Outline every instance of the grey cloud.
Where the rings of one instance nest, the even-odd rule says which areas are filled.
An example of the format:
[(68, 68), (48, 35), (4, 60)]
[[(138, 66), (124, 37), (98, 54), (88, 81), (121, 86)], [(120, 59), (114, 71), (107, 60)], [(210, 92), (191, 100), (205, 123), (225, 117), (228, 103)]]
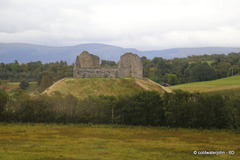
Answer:
[(124, 47), (134, 47), (140, 49), (158, 49), (176, 47), (196, 47), (205, 45), (224, 46), (240, 46), (240, 23), (239, 19), (240, 11), (238, 8), (240, 1), (236, 0), (178, 0), (117, 0), (113, 1), (105, 0), (77, 0), (40, 0), (42, 1), (26, 0), (22, 1), (16, 0), (0, 0), (0, 42), (16, 42), (33, 43), (56, 46), (59, 45), (73, 45), (81, 43), (107, 43), (117, 45)]

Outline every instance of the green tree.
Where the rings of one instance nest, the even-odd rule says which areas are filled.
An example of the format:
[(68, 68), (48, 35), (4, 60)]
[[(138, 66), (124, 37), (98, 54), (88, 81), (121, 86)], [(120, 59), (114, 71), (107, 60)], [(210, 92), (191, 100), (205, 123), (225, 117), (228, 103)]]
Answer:
[(234, 65), (230, 67), (227, 75), (229, 76), (233, 76), (240, 72), (240, 69), (238, 65)]
[(29, 82), (28, 82), (24, 80), (22, 82), (21, 80), (19, 87), (24, 90), (26, 90), (29, 86)]
[(40, 85), (40, 92), (42, 92), (46, 89), (51, 86), (53, 82), (52, 77), (48, 75), (44, 75), (41, 80)]
[(189, 127), (198, 128), (229, 128), (230, 120), (230, 107), (227, 106), (226, 103), (228, 99), (227, 97), (222, 96), (218, 94), (198, 93), (196, 93), (192, 95), (187, 104), (190, 106), (188, 110), (190, 111), (190, 119), (188, 120), (189, 124)]
[(114, 61), (105, 60), (101, 60), (101, 66), (117, 66), (116, 62)]
[(192, 79), (192, 81), (203, 81), (212, 80), (217, 78), (216, 75), (216, 73), (212, 67), (210, 66), (205, 62), (203, 63), (199, 62), (195, 64), (194, 64), (190, 67), (191, 71), (190, 70), (190, 75)]
[(215, 71), (216, 71), (218, 79), (219, 78), (223, 78), (228, 76), (229, 70), (231, 70), (231, 64), (227, 62), (223, 62), (219, 63), (215, 65), (214, 66)]
[(84, 122), (87, 123), (91, 122), (92, 123), (96, 123), (109, 124), (115, 121), (114, 118), (115, 101), (115, 97), (111, 96), (105, 96), (102, 95), (95, 97), (90, 96), (84, 99), (79, 101), (75, 116), (77, 116), (80, 122)]
[(157, 68), (155, 67), (151, 67), (153, 68), (149, 68), (148, 75), (150, 79), (158, 83), (162, 82), (161, 81), (160, 78), (157, 74)]
[(191, 111), (190, 107), (189, 102), (192, 96), (193, 95), (188, 92), (186, 92), (181, 90), (177, 90), (172, 93), (169, 93), (165, 92), (163, 96), (164, 112), (166, 120), (166, 124), (164, 124), (168, 126), (181, 127), (189, 127), (189, 123), (191, 116), (190, 111)]
[(160, 125), (164, 124), (164, 114), (162, 104), (162, 100), (160, 96), (157, 92), (149, 91), (144, 91), (139, 93), (138, 93), (128, 97), (129, 96), (125, 96), (119, 97), (119, 98), (116, 103), (116, 122), (121, 124), (134, 125)]
[(66, 111), (69, 117), (70, 115), (71, 119), (74, 115), (76, 111), (78, 101), (77, 97), (73, 96), (72, 94), (68, 94), (65, 98), (65, 102), (67, 107), (66, 106)]
[(170, 85), (174, 85), (179, 84), (179, 81), (176, 75), (177, 74), (168, 74), (168, 82)]
[(19, 109), (17, 112), (19, 116), (21, 122), (38, 122), (36, 123), (43, 122), (53, 122), (55, 117), (55, 116), (52, 110), (51, 105), (44, 96), (42, 96), (34, 98), (30, 97), (24, 97), (21, 101)]
[(147, 59), (147, 57), (143, 56), (142, 58), (141, 56), (141, 61), (143, 65), (143, 77), (149, 77), (149, 70), (151, 66), (151, 60)]
[(4, 110), (4, 106), (5, 107), (8, 101), (8, 95), (5, 91), (1, 90), (0, 91), (0, 112), (1, 114)]
[(236, 128), (239, 129), (240, 127), (240, 101), (239, 97), (235, 97), (229, 100), (229, 107), (231, 107), (230, 109), (232, 110), (230, 111), (232, 123), (230, 124), (234, 127), (232, 128)]

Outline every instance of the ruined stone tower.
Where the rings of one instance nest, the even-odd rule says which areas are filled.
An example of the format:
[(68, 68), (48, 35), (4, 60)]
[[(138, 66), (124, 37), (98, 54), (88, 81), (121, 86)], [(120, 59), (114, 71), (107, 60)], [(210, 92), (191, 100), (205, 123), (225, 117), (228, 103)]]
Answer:
[(143, 69), (141, 61), (139, 57), (135, 54), (131, 53), (127, 53), (121, 56), (120, 61), (118, 67), (100, 67), (100, 58), (97, 56), (88, 53), (87, 51), (83, 51), (80, 55), (81, 56), (77, 56), (74, 66), (73, 75), (74, 79), (75, 78), (100, 77), (105, 78), (109, 77), (112, 78), (123, 78), (127, 76), (139, 78), (143, 78)]
[(99, 57), (92, 54), (90, 54), (86, 51), (83, 51), (80, 55), (78, 59), (80, 66), (80, 68), (93, 68), (100, 67), (99, 60), (100, 62), (100, 58)]
[(143, 68), (142, 63), (139, 57), (138, 56), (138, 55), (131, 53), (126, 53), (120, 57), (119, 68), (118, 67), (119, 72), (119, 76), (122, 77), (131, 76), (129, 77), (143, 78)]

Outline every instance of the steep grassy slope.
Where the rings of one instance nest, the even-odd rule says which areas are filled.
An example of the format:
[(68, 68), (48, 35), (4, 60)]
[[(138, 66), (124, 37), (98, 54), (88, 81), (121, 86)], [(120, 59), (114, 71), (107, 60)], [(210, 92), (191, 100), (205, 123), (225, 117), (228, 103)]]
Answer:
[(154, 90), (162, 94), (165, 90), (164, 91), (165, 88), (160, 85), (155, 83), (148, 79), (141, 79), (131, 78), (127, 79), (109, 78), (89, 78), (85, 79), (79, 78), (65, 78), (57, 82), (47, 89), (44, 93), (50, 94), (55, 91), (59, 91), (63, 94), (71, 94), (79, 98), (79, 99), (83, 99), (89, 96), (95, 96), (102, 95), (109, 96), (128, 95), (144, 90)]
[(181, 89), (186, 91), (195, 92), (195, 91), (202, 92), (223, 91), (221, 90), (230, 90), (235, 89), (233, 90), (240, 89), (240, 76), (232, 76), (234, 77), (229, 77), (221, 79), (211, 81), (207, 81), (201, 82), (190, 83), (179, 85), (168, 87), (173, 90), (177, 89)]

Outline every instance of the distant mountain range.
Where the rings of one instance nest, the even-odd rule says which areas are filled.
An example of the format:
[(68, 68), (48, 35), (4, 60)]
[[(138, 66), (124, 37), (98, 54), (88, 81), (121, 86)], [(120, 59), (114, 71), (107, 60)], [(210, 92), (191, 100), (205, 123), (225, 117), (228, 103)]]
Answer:
[(20, 63), (26, 63), (31, 62), (40, 61), (44, 63), (52, 62), (61, 61), (61, 60), (66, 61), (70, 64), (74, 63), (76, 56), (80, 54), (83, 51), (88, 51), (88, 52), (98, 56), (102, 59), (106, 60), (110, 60), (119, 61), (121, 55), (127, 52), (131, 52), (139, 55), (140, 57), (145, 56), (150, 59), (157, 57), (162, 57), (166, 59), (169, 59), (177, 57), (184, 57), (193, 55), (214, 54), (227, 54), (233, 52), (240, 52), (240, 48), (220, 47), (214, 47), (192, 48), (177, 48), (162, 50), (142, 51), (132, 48), (124, 48), (116, 46), (96, 43), (82, 44), (74, 46), (57, 47), (43, 46), (30, 44), (16, 43), (0, 43), (0, 63), (10, 63), (16, 60)]

